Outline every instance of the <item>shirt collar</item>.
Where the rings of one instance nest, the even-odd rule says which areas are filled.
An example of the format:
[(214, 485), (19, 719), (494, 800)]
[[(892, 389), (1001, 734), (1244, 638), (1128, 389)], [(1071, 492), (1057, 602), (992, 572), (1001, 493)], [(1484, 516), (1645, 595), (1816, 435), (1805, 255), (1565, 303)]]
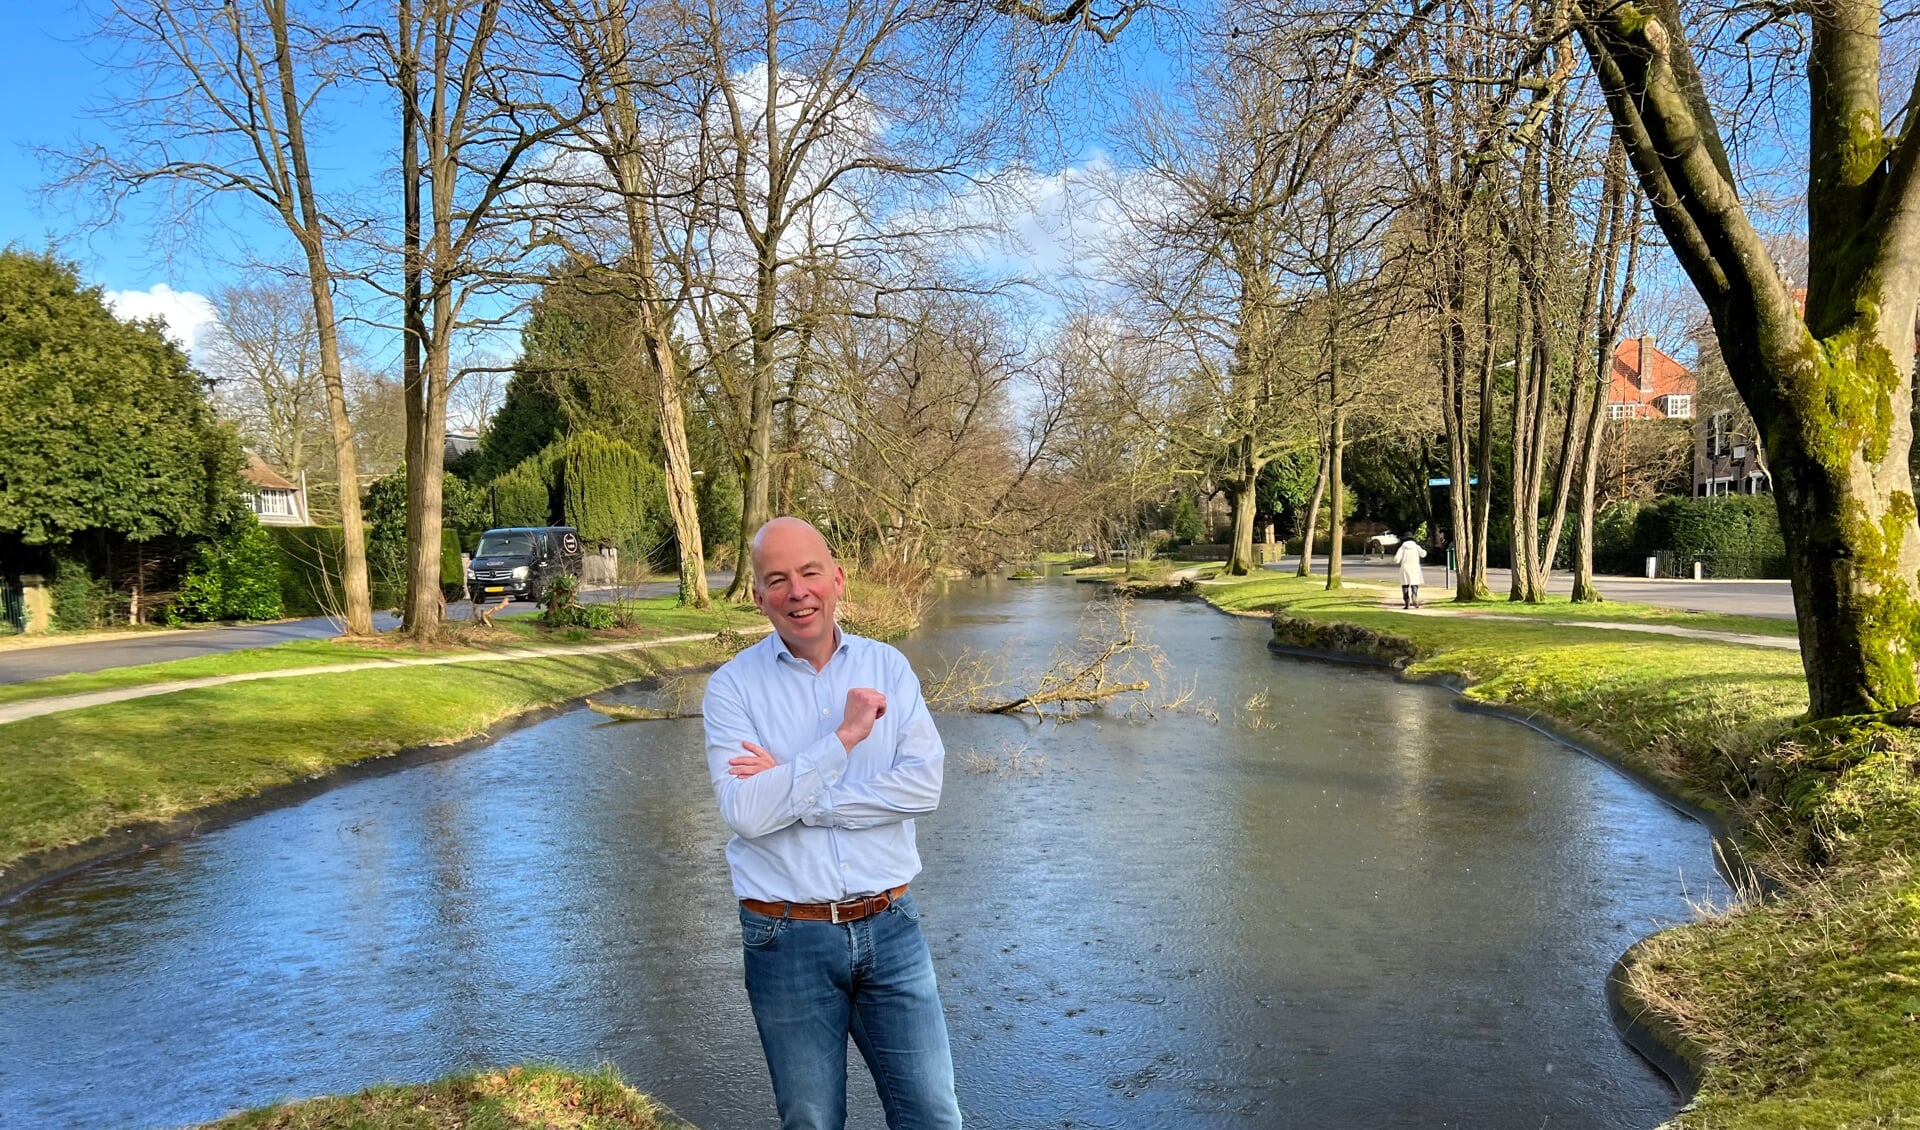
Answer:
[[(790, 650), (783, 639), (776, 631), (770, 636), (776, 660), (782, 659), (806, 665), (811, 668), (810, 664), (796, 656)], [(847, 654), (850, 644), (850, 638), (836, 622), (834, 626), (836, 643), (833, 654), (837, 656)]]

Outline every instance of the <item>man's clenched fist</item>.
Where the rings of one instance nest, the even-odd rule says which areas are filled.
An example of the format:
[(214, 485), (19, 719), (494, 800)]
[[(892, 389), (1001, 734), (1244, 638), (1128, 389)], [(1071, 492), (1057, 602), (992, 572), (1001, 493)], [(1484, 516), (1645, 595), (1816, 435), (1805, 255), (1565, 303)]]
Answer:
[(885, 714), (887, 707), (885, 695), (877, 690), (869, 688), (853, 688), (848, 693), (843, 720), (836, 733), (849, 753), (859, 743), (869, 736), (876, 721)]

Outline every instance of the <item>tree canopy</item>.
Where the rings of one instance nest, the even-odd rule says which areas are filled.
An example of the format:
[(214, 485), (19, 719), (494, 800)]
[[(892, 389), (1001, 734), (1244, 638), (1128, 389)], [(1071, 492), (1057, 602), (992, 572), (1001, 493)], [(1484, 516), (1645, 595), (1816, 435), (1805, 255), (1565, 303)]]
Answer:
[(240, 494), (241, 451), (233, 433), (217, 423), (207, 400), (207, 385), (158, 320), (130, 323), (116, 319), (98, 287), (82, 287), (74, 266), (47, 254), (28, 254), (12, 248), (0, 252), (0, 401), (8, 406), (0, 415), (0, 529), (17, 534), (26, 544), (61, 544), (86, 531), (104, 531), (134, 540), (212, 531), (244, 506)]

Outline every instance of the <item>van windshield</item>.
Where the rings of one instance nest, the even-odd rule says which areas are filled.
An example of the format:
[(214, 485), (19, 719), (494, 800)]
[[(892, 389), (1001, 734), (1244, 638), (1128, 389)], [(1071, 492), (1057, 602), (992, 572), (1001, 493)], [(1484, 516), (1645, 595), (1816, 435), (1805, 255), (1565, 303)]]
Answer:
[(476, 553), (477, 557), (516, 556), (529, 557), (533, 556), (534, 537), (531, 533), (523, 532), (491, 533), (483, 535)]

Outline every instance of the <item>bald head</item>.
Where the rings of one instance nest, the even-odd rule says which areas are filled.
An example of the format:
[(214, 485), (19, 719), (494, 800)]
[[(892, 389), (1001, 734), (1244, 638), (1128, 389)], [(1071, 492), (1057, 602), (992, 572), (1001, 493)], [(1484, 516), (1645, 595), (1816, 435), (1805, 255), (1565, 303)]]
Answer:
[(781, 516), (772, 519), (758, 529), (751, 541), (750, 551), (757, 577), (763, 552), (770, 543), (782, 548), (793, 547), (820, 554), (822, 560), (831, 561), (833, 555), (822, 534), (810, 523), (797, 517)]
[(835, 611), (845, 586), (845, 576), (821, 533), (808, 522), (794, 517), (778, 517), (760, 527), (751, 543), (754, 601), (795, 656), (813, 662), (817, 668), (823, 665), (836, 644)]

